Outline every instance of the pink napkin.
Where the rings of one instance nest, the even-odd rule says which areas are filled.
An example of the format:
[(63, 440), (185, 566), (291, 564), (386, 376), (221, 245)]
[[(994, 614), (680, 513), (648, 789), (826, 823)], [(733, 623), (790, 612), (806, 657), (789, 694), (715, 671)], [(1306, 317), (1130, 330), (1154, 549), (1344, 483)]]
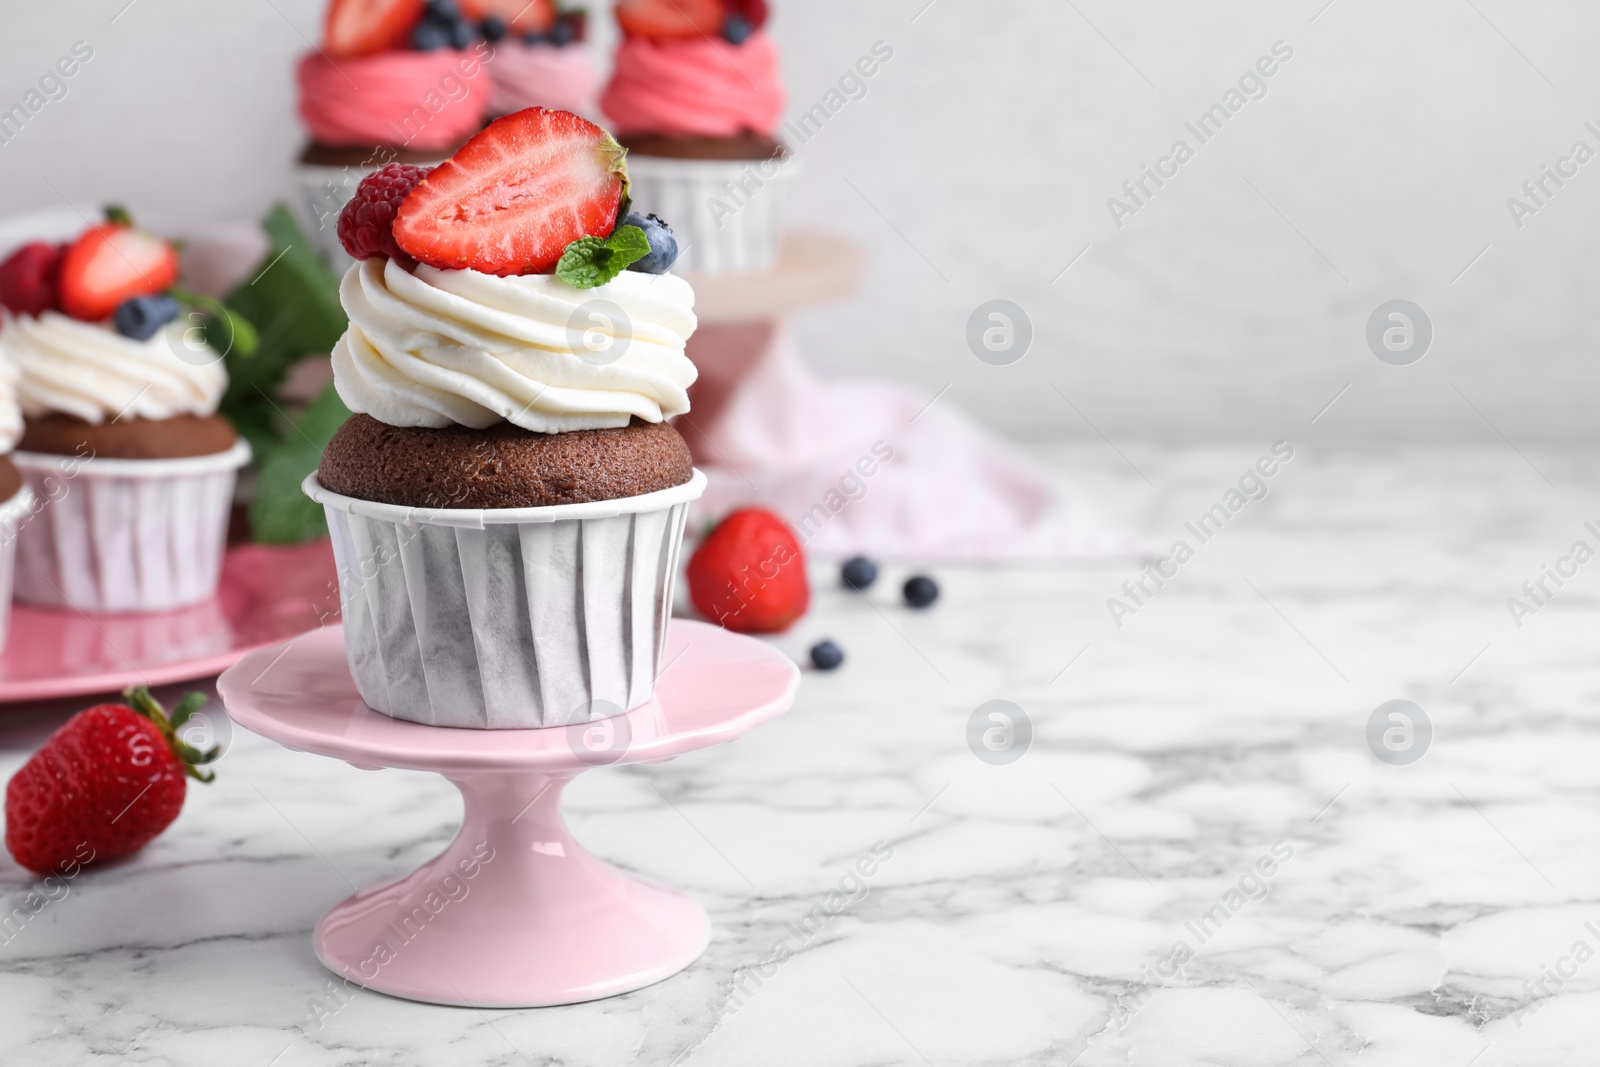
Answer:
[(901, 385), (858, 379), (819, 380), (801, 360), (788, 333), (781, 326), (709, 421), (697, 421), (693, 412), (678, 424), (711, 481), (690, 528), (740, 506), (763, 506), (788, 520), (809, 553), (824, 556), (869, 555), (878, 559), (945, 561), (1063, 560), (1140, 556), (1144, 547), (1083, 500), (1066, 498), (1027, 458), (961, 413), (948, 395), (934, 402)]

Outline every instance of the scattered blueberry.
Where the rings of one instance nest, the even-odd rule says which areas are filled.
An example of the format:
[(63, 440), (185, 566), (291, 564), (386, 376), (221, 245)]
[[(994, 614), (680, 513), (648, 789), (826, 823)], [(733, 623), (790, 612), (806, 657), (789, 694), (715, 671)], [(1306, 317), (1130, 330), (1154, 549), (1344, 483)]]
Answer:
[(449, 22), (460, 18), (461, 12), (456, 0), (427, 0), (425, 7), (426, 17), (442, 22)]
[(571, 24), (565, 20), (558, 20), (549, 29), (547, 39), (551, 44), (559, 47), (571, 44), (575, 38), (575, 33)]
[(476, 29), (472, 23), (463, 18), (458, 18), (449, 23), (449, 33), (451, 46), (459, 50), (464, 50), (472, 47), (477, 35)]
[(750, 22), (742, 16), (735, 14), (730, 14), (725, 19), (722, 26), (722, 35), (726, 41), (735, 45), (743, 44), (749, 37), (753, 31)]
[(919, 609), (926, 608), (935, 602), (939, 595), (939, 588), (932, 578), (919, 575), (908, 579), (903, 588), (903, 594), (906, 601), (911, 607)]
[(507, 35), (507, 24), (501, 17), (491, 15), (483, 19), (479, 24), (479, 30), (485, 40), (493, 44), (501, 40)]
[(830, 671), (838, 668), (844, 661), (844, 653), (834, 641), (825, 640), (813, 646), (810, 650), (810, 656), (813, 666), (820, 670)]
[(113, 323), (118, 333), (135, 340), (147, 340), (168, 323), (176, 319), (179, 313), (179, 303), (172, 297), (165, 295), (131, 297), (116, 308), (113, 317)]
[(678, 245), (670, 227), (655, 215), (642, 216), (637, 213), (629, 213), (620, 224), (636, 226), (643, 230), (649, 242), (651, 250), (647, 255), (631, 264), (627, 269), (654, 274), (662, 274), (669, 270), (678, 256)]
[(869, 559), (859, 556), (846, 561), (841, 570), (841, 579), (844, 585), (855, 590), (866, 590), (875, 582), (878, 575), (877, 565)]
[(528, 31), (521, 38), (524, 44), (532, 46), (546, 42), (543, 34), (538, 31)]
[(447, 47), (452, 43), (449, 25), (426, 19), (417, 24), (412, 30), (411, 39), (413, 48), (422, 52), (431, 52)]

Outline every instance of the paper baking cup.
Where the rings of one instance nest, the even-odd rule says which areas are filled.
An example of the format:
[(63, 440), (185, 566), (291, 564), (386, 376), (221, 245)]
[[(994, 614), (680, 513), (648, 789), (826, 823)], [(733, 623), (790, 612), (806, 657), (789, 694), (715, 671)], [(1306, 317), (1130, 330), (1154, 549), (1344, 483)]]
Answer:
[(660, 216), (673, 230), (681, 252), (674, 271), (682, 273), (715, 274), (760, 272), (769, 269), (775, 264), (782, 203), (786, 186), (798, 168), (796, 161), (737, 161), (678, 159), (629, 154), (628, 163), (633, 211)]
[(703, 493), (706, 477), (697, 470), (687, 484), (653, 493), (599, 502), (517, 509), (424, 509), (381, 504), (332, 493), (309, 476), (303, 491), (325, 506), (337, 565), (347, 658), (357, 687), (367, 705), (391, 717), (437, 726), (502, 729), (562, 726), (613, 716), (649, 700), (660, 669), (688, 505)]
[(6, 501), (0, 504), (0, 648), (3, 648), (9, 630), (10, 608), (12, 597), (17, 535), (32, 511), (35, 498), (28, 486), (24, 485)]
[(250, 460), (250, 446), (240, 439), (230, 450), (210, 455), (171, 459), (109, 459), (17, 452), (10, 456), (36, 497), (34, 513), (17, 534), (16, 600), (33, 604), (103, 613), (166, 611), (206, 601), (215, 594), (224, 550), (236, 472)]

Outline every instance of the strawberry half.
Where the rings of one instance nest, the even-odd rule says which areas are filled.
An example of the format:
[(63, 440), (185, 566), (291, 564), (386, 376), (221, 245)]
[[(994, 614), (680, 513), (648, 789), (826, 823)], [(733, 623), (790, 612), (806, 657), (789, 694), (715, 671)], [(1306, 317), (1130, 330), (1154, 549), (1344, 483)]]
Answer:
[(140, 849), (173, 822), (183, 806), (187, 776), (209, 782), (213, 776), (196, 768), (216, 758), (216, 748), (201, 753), (177, 738), (177, 732), (206, 699), (201, 693), (186, 695), (170, 717), (143, 687), (126, 692), (130, 705), (103, 704), (75, 714), (8, 781), (5, 799), (5, 845), (21, 866), (42, 874), (122, 856)]
[(692, 603), (701, 614), (725, 628), (740, 633), (773, 633), (785, 630), (804, 614), (810, 598), (803, 553), (790, 527), (774, 513), (748, 507), (731, 513), (706, 536), (691, 558), (685, 574)]
[(459, 6), (463, 15), (473, 22), (479, 22), (491, 16), (500, 18), (512, 33), (521, 34), (532, 32), (544, 33), (556, 22), (557, 12), (553, 0), (459, 0)]
[(107, 211), (111, 221), (91, 227), (68, 247), (60, 264), (58, 281), (60, 306), (69, 316), (88, 321), (99, 321), (111, 315), (126, 299), (163, 292), (176, 282), (179, 271), (178, 255), (171, 243), (132, 227), (126, 215), (115, 208)]
[(602, 128), (569, 112), (531, 108), (495, 120), (417, 185), (401, 204), (392, 230), (397, 246), (419, 261), (443, 269), (468, 269), (504, 276), (552, 271), (569, 243), (585, 236), (611, 234), (627, 185), (625, 150)]
[(720, 33), (724, 17), (723, 5), (717, 0), (620, 0), (616, 8), (616, 18), (626, 36), (655, 39), (714, 37)]
[(401, 47), (412, 29), (421, 18), (424, 10), (424, 0), (332, 0), (326, 13), (324, 29), (324, 50), (330, 57), (343, 58), (364, 56)]

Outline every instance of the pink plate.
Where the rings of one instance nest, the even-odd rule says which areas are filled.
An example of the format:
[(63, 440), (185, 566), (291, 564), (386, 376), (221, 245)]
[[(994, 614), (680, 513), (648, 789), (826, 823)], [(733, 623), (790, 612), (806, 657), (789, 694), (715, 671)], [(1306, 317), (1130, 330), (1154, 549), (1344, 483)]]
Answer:
[(394, 767), (437, 772), (448, 777), (464, 796), (463, 826), (444, 852), (403, 878), (361, 891), (336, 906), (317, 925), (312, 944), (323, 965), (355, 984), (403, 998), (456, 1006), (511, 1008), (574, 1003), (624, 993), (661, 981), (694, 962), (709, 941), (710, 922), (703, 908), (675, 889), (625, 873), (587, 852), (570, 836), (560, 814), (560, 796), (567, 782), (591, 766), (660, 761), (737, 738), (789, 708), (800, 676), (788, 658), (759, 641), (701, 623), (678, 620), (668, 632), (664, 669), (651, 700), (624, 715), (576, 726), (521, 730), (483, 730), (436, 727), (390, 719), (362, 703), (345, 662), (341, 627), (330, 627), (248, 655), (218, 679), (218, 692), (235, 723), (291, 748), (342, 759), (364, 768)]
[(326, 539), (297, 546), (240, 545), (226, 553), (217, 597), (204, 604), (167, 613), (127, 615), (103, 615), (13, 605), (9, 637), (0, 658), (0, 703), (108, 693), (139, 684), (159, 685), (207, 677), (228, 668), (246, 653), (337, 620), (339, 604), (333, 557)]

